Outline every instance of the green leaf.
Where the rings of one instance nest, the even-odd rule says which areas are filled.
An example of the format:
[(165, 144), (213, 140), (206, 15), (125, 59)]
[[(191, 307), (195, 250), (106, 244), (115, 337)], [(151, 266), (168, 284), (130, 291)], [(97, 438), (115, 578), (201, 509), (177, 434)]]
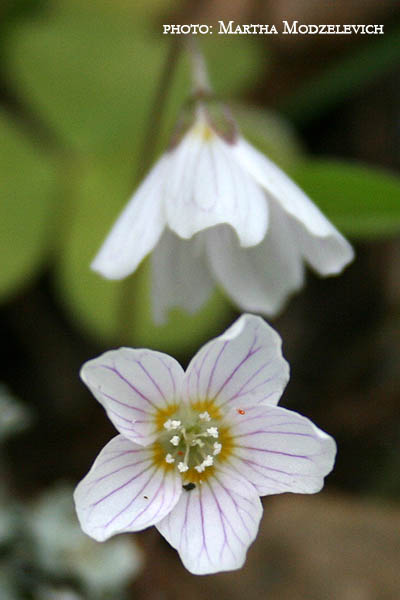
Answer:
[(230, 35), (215, 35), (202, 38), (201, 48), (204, 52), (212, 86), (218, 96), (226, 99), (229, 94), (239, 94), (259, 81), (261, 74), (265, 72), (270, 58), (263, 45), (250, 37)]
[(279, 108), (285, 116), (301, 124), (319, 117), (341, 101), (348, 101), (352, 94), (358, 94), (369, 85), (382, 77), (384, 73), (397, 67), (400, 59), (399, 27), (382, 35), (372, 36), (372, 40), (368, 41), (359, 48), (329, 65), (319, 74), (307, 80), (286, 99)]
[(75, 11), (56, 13), (20, 24), (8, 41), (8, 61), (9, 77), (17, 89), (63, 141), (82, 151), (113, 153), (122, 146), (134, 149), (140, 141), (137, 131), (145, 117), (149, 101), (155, 88), (155, 82), (162, 57), (162, 48), (143, 30), (133, 31), (127, 26), (98, 12), (80, 11), (77, 6)]
[[(154, 10), (144, 11), (141, 3), (133, 3), (127, 13), (125, 3), (112, 3), (112, 8), (104, 1), (97, 3), (73, 0), (55, 2), (52, 10), (26, 22), (18, 24), (8, 38), (6, 46), (8, 77), (18, 91), (48, 125), (57, 133), (61, 140), (84, 152), (111, 155), (124, 149), (135, 153), (142, 142), (158, 82), (173, 36), (163, 36), (160, 21), (154, 19)], [(211, 73), (217, 92), (225, 95), (241, 89), (257, 80), (263, 60), (261, 49), (251, 40), (227, 40), (227, 36), (207, 37), (202, 45), (209, 60)], [(187, 61), (181, 60), (168, 99), (167, 122), (170, 135), (177, 115), (190, 90)]]
[(0, 254), (1, 258), (0, 281), (0, 299), (4, 299), (18, 291), (20, 287), (28, 285), (43, 262), (51, 235), (52, 218), (58, 207), (56, 190), (57, 178), (57, 169), (55, 163), (42, 153), (37, 144), (29, 140), (7, 116), (4, 112), (0, 112), (0, 178), (1, 182), (0, 195)]
[(400, 178), (379, 169), (329, 160), (308, 160), (299, 164), (292, 174), (297, 183), (304, 189), (325, 214), (344, 234), (361, 238), (374, 238), (394, 235), (400, 232)]
[[(217, 292), (203, 309), (193, 317), (178, 310), (173, 310), (167, 326), (157, 327), (152, 322), (150, 311), (149, 266), (146, 260), (133, 277), (123, 281), (110, 281), (91, 271), (89, 266), (116, 216), (127, 200), (131, 191), (131, 164), (125, 155), (111, 160), (88, 163), (82, 171), (82, 180), (75, 206), (73, 225), (56, 274), (59, 298), (75, 321), (94, 337), (108, 343), (125, 343), (138, 347), (150, 347), (171, 353), (190, 352), (203, 343), (229, 320), (231, 313), (228, 302)], [(131, 293), (132, 302), (126, 300), (127, 293)]]

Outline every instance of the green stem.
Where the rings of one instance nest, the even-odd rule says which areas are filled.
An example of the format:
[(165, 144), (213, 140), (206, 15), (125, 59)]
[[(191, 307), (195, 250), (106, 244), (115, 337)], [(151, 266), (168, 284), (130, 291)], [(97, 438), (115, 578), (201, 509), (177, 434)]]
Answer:
[(206, 63), (203, 55), (196, 40), (191, 36), (186, 41), (186, 47), (188, 51), (191, 63), (192, 87), (192, 94), (194, 98), (199, 98), (211, 96), (213, 94), (208, 74)]
[(170, 46), (154, 98), (153, 104), (149, 113), (149, 118), (145, 130), (145, 134), (143, 142), (137, 174), (137, 182), (142, 178), (154, 160), (154, 156), (157, 143), (158, 134), (160, 130), (163, 114), (163, 110), (166, 104), (168, 94), (173, 78), (181, 48), (181, 44), (179, 38), (174, 38)]
[[(154, 99), (154, 101), (149, 113), (149, 117), (145, 131), (136, 177), (136, 181), (140, 181), (153, 162), (158, 136), (167, 99), (168, 94), (173, 78), (181, 45), (178, 40), (174, 40), (171, 44), (164, 65)], [(120, 290), (120, 298), (118, 318), (118, 326), (119, 336), (122, 341), (127, 339), (126, 331), (131, 324), (134, 310), (137, 282), (139, 273), (137, 272), (125, 280), (121, 285)]]

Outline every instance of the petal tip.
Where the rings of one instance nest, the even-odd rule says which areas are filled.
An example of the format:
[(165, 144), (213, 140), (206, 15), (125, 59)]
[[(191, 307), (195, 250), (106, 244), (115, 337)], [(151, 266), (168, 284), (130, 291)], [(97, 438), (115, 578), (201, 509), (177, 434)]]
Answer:
[(128, 276), (134, 272), (135, 268), (134, 266), (126, 266), (119, 264), (117, 260), (113, 260), (102, 256), (102, 251), (100, 251), (93, 260), (90, 265), (90, 269), (105, 278), (111, 280), (120, 280)]

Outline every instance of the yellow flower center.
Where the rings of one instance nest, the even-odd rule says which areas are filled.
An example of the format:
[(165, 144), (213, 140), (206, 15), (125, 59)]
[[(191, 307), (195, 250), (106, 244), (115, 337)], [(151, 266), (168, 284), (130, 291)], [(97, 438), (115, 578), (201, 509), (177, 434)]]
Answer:
[(215, 464), (225, 460), (231, 452), (232, 446), (232, 439), (227, 426), (223, 424), (219, 408), (211, 401), (204, 400), (188, 405), (172, 405), (167, 410), (159, 411), (156, 417), (156, 421), (159, 435), (154, 447), (154, 459), (157, 464), (167, 469), (175, 469), (180, 473), (185, 489), (190, 491), (195, 485), (203, 483), (214, 471)]
[(211, 140), (215, 135), (214, 131), (213, 130), (206, 122), (200, 121), (194, 127), (193, 132), (196, 136), (200, 137), (203, 141), (207, 142)]

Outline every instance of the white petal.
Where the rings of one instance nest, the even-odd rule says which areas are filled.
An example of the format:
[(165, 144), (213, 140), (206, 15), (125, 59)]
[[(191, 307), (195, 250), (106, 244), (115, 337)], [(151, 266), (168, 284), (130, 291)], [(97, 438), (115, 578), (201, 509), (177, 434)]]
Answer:
[(193, 574), (206, 574), (240, 568), (244, 563), (248, 547), (256, 537), (262, 513), (262, 505), (254, 487), (241, 477), (225, 470), (221, 470), (191, 491), (182, 493), (180, 501), (167, 517), (156, 525), (159, 531), (173, 547), (177, 549), (185, 567)]
[(205, 254), (200, 233), (191, 240), (183, 240), (170, 231), (166, 229), (152, 256), (152, 289), (153, 315), (156, 323), (163, 323), (166, 319), (168, 310), (178, 306), (191, 313), (195, 313), (208, 299), (214, 287), (214, 283), (205, 260)]
[(276, 199), (287, 212), (300, 221), (314, 234), (320, 236), (330, 235), (334, 229), (330, 223), (302, 190), (276, 165), (264, 155), (257, 150), (242, 138), (240, 138), (233, 148), (233, 152), (237, 160), (259, 183), (267, 191)]
[(333, 468), (336, 452), (336, 445), (333, 439), (314, 425), (311, 421), (295, 412), (273, 406), (258, 406), (247, 408), (244, 415), (232, 410), (226, 417), (230, 424), (230, 431), (234, 441), (233, 455), (229, 459), (229, 464), (255, 485), (260, 495), (275, 494), (286, 492), (309, 493), (318, 492), (323, 486), (323, 479)]
[(242, 246), (251, 246), (259, 243), (263, 238), (268, 226), (268, 208), (263, 191), (250, 175), (233, 160), (231, 153), (231, 147), (215, 134), (211, 133), (207, 140), (196, 128), (192, 128), (187, 134), (180, 144), (171, 154), (170, 168), (166, 198), (167, 221), (170, 228), (183, 238), (190, 238), (197, 232), (221, 223), (229, 224), (236, 230)]
[(271, 316), (279, 312), (290, 295), (302, 287), (304, 276), (303, 263), (300, 250), (297, 245), (288, 216), (271, 201), (270, 208), (270, 224), (265, 238), (259, 245), (249, 248), (241, 248), (233, 231), (227, 227), (221, 226), (213, 229), (206, 233), (207, 246), (210, 259), (210, 266), (219, 282), (226, 292), (241, 309)]
[(159, 352), (142, 349), (121, 348), (117, 350), (111, 350), (96, 358), (85, 363), (81, 371), (81, 377), (99, 402), (103, 405), (110, 419), (119, 432), (129, 439), (141, 445), (147, 445), (155, 440), (157, 429), (156, 419), (158, 411), (162, 411), (179, 400), (181, 385), (184, 373), (178, 362), (170, 356)]
[(239, 407), (260, 403), (277, 404), (289, 377), (289, 368), (281, 352), (281, 340), (278, 334), (260, 317), (252, 315), (242, 315), (224, 334), (206, 344), (195, 356), (190, 363), (186, 373), (182, 391), (186, 401), (213, 400), (216, 405), (227, 407)]
[(162, 204), (164, 180), (168, 161), (164, 156), (156, 164), (136, 191), (115, 223), (106, 239), (92, 263), (91, 268), (109, 279), (120, 279), (134, 272), (141, 261), (156, 245), (165, 225), (165, 218)]
[(233, 152), (238, 163), (250, 173), (255, 179), (283, 208), (297, 222), (299, 232), (302, 225), (304, 242), (302, 246), (303, 252), (308, 261), (323, 275), (339, 273), (353, 258), (354, 254), (351, 246), (300, 188), (280, 169), (271, 161), (243, 139), (240, 139), (233, 148)]
[(156, 523), (165, 517), (177, 503), (182, 492), (181, 479), (175, 470), (167, 470), (153, 463), (153, 449), (143, 448), (134, 444), (122, 436), (117, 436), (110, 441), (100, 453), (89, 472), (76, 488), (74, 496), (78, 517), (83, 531), (98, 541), (103, 541), (116, 533), (138, 531)]
[(314, 268), (319, 274), (325, 276), (339, 274), (348, 263), (354, 259), (354, 252), (348, 241), (337, 231), (332, 235), (322, 238), (310, 234), (302, 225), (295, 221), (293, 224), (295, 239), (300, 251), (310, 266)]

